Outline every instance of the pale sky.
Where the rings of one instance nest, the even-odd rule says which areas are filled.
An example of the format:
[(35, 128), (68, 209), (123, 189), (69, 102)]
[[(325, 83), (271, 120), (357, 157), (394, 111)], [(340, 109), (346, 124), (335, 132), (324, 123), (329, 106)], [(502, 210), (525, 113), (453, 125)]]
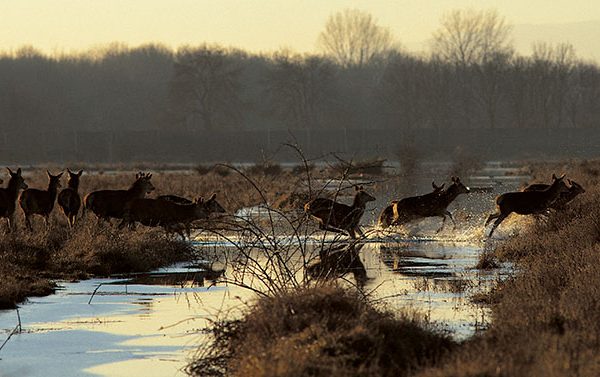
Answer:
[[(600, 0), (512, 0), (502, 1), (478, 0), (220, 0), (0, 0), (0, 50), (13, 50), (23, 45), (31, 45), (45, 52), (69, 52), (114, 42), (123, 42), (133, 47), (147, 42), (159, 42), (175, 48), (183, 44), (197, 45), (205, 42), (237, 47), (254, 52), (264, 52), (287, 48), (302, 52), (315, 51), (317, 37), (331, 13), (347, 8), (356, 8), (371, 13), (381, 26), (389, 27), (399, 42), (409, 50), (422, 49), (439, 23), (440, 16), (445, 12), (456, 8), (495, 9), (516, 27), (514, 38), (519, 50), (526, 49), (532, 40), (551, 38), (552, 33), (547, 27), (559, 27), (553, 38), (569, 38), (581, 55), (593, 58), (600, 58), (600, 12)], [(597, 21), (597, 28), (589, 36), (591, 22), (581, 29), (576, 22)], [(570, 24), (567, 32), (555, 24)]]

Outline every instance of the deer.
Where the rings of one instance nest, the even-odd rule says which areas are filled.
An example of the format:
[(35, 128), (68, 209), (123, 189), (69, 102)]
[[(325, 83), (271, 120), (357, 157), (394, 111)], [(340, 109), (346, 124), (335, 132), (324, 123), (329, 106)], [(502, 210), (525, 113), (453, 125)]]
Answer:
[[(559, 210), (565, 208), (567, 204), (577, 197), (579, 195), (585, 193), (585, 189), (581, 185), (574, 181), (567, 179), (568, 184), (569, 182), (569, 187), (567, 192), (562, 192), (558, 197), (549, 207), (550, 208)], [(537, 183), (526, 186), (522, 191), (526, 192), (531, 191), (541, 191), (546, 189), (551, 186), (548, 184)]]
[(455, 228), (456, 224), (452, 215), (446, 208), (461, 194), (467, 194), (471, 190), (463, 184), (458, 177), (451, 177), (452, 183), (447, 189), (439, 189), (438, 191), (434, 185), (434, 192), (420, 196), (405, 198), (393, 204), (393, 219), (391, 225), (401, 225), (412, 221), (430, 217), (442, 217), (443, 220), (441, 225), (435, 233), (439, 233), (444, 227), (448, 216), (451, 219)]
[(53, 175), (47, 170), (49, 181), (47, 190), (43, 190), (31, 188), (24, 189), (19, 198), (19, 204), (25, 216), (25, 221), (27, 229), (31, 231), (33, 230), (31, 219), (32, 215), (40, 215), (44, 217), (46, 228), (49, 226), (49, 217), (54, 207), (57, 195), (57, 190), (61, 187), (60, 180), (63, 174), (63, 171), (57, 175)]
[(67, 218), (70, 229), (74, 227), (79, 210), (81, 206), (81, 198), (78, 192), (80, 178), (84, 170), (81, 170), (75, 174), (68, 169), (67, 170), (69, 176), (66, 188), (59, 193), (57, 201), (63, 213)]
[(157, 199), (162, 200), (173, 202), (177, 204), (192, 204), (193, 202), (192, 200), (182, 197), (175, 195), (161, 195), (157, 197)]
[(0, 217), (3, 217), (7, 219), (8, 231), (16, 230), (16, 223), (14, 218), (14, 214), (16, 207), (16, 202), (18, 198), (20, 190), (28, 189), (28, 186), (23, 179), (21, 168), (18, 168), (16, 172), (7, 167), (10, 178), (6, 188), (0, 188)]
[(505, 193), (497, 197), (496, 201), (497, 207), (497, 211), (489, 215), (485, 222), (486, 227), (492, 220), (496, 219), (488, 236), (491, 237), (496, 228), (513, 212), (522, 215), (536, 215), (545, 213), (554, 202), (563, 193), (567, 193), (569, 189), (564, 182), (564, 173), (560, 178), (553, 174), (552, 177), (553, 183), (543, 190), (535, 191), (536, 190), (512, 192)]
[(364, 235), (359, 226), (360, 220), (364, 213), (366, 206), (366, 202), (377, 200), (365, 191), (362, 186), (355, 186), (355, 194), (353, 202), (351, 206), (336, 202), (330, 199), (322, 198), (315, 198), (305, 203), (304, 208), (305, 213), (314, 218), (318, 221), (320, 229), (332, 231), (338, 233), (342, 233), (346, 232), (352, 239), (356, 238), (356, 232), (361, 236)]
[[(394, 214), (393, 209), (394, 205), (399, 202), (396, 200), (390, 202), (390, 205), (386, 206), (382, 211), (378, 219), (378, 226), (381, 228), (385, 228), (389, 227), (392, 223)], [(424, 195), (434, 195), (438, 194), (444, 188), (445, 184), (440, 185), (442, 186), (437, 186), (433, 180), (432, 182), (433, 191), (431, 193)]]
[(155, 189), (151, 182), (152, 174), (144, 173), (139, 172), (136, 176), (135, 182), (126, 190), (101, 190), (92, 192), (85, 196), (84, 200), (85, 208), (92, 211), (98, 218), (110, 222), (110, 218), (122, 219), (125, 209), (126, 204), (131, 200), (144, 198), (146, 194), (150, 193)]
[(204, 219), (208, 219), (211, 213), (225, 213), (225, 209), (220, 205), (216, 199), (216, 194), (213, 194), (207, 201), (200, 197), (190, 204), (178, 204), (168, 200), (143, 198), (131, 200), (126, 205), (122, 222), (118, 225), (120, 229), (127, 225), (132, 228), (137, 221), (144, 225), (153, 227), (158, 226), (162, 226), (168, 233), (180, 224), (184, 225), (188, 238), (190, 233), (190, 224), (195, 220)]

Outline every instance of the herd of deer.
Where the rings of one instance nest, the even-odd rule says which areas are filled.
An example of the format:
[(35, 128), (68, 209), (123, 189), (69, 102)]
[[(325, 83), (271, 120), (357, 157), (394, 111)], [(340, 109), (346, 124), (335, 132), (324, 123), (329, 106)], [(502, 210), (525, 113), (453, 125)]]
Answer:
[[(533, 184), (528, 186), (521, 191), (504, 193), (496, 198), (497, 210), (486, 219), (485, 226), (495, 219), (494, 223), (488, 235), (490, 237), (498, 226), (512, 213), (523, 215), (538, 215), (547, 214), (550, 209), (561, 209), (578, 195), (585, 192), (582, 186), (568, 179), (569, 187), (564, 183), (565, 176), (557, 177), (552, 174), (552, 184)], [(452, 177), (452, 183), (447, 189), (432, 182), (433, 191), (424, 195), (405, 198), (397, 201), (392, 201), (381, 213), (378, 221), (379, 227), (384, 228), (391, 226), (405, 224), (412, 221), (429, 217), (442, 217), (442, 224), (438, 231), (442, 230), (448, 217), (455, 223), (451, 213), (446, 208), (461, 194), (470, 192), (469, 188), (462, 184), (458, 177)], [(306, 203), (304, 207), (305, 212), (317, 220), (321, 229), (342, 233), (346, 232), (352, 238), (363, 234), (359, 226), (360, 219), (365, 211), (366, 203), (376, 199), (359, 186), (355, 186), (356, 192), (352, 206), (341, 204), (329, 199), (317, 198)]]
[[(153, 199), (144, 197), (155, 189), (151, 182), (152, 174), (138, 173), (134, 182), (128, 190), (98, 190), (90, 193), (83, 198), (84, 209), (92, 212), (100, 219), (108, 221), (112, 218), (121, 219), (119, 228), (127, 227), (134, 228), (136, 221), (147, 226), (162, 226), (168, 233), (174, 231), (182, 234), (182, 225), (189, 238), (191, 223), (196, 220), (208, 219), (211, 213), (225, 213), (224, 208), (218, 203), (214, 193), (207, 201), (200, 197), (193, 201), (174, 195), (164, 195)], [(16, 229), (14, 214), (17, 200), (24, 214), (27, 229), (32, 230), (31, 219), (33, 215), (43, 216), (47, 226), (56, 201), (70, 224), (74, 227), (82, 202), (78, 189), (82, 171), (74, 173), (67, 169), (69, 177), (67, 187), (58, 193), (63, 172), (55, 176), (48, 172), (49, 184), (46, 190), (28, 188), (20, 168), (15, 173), (7, 167), (10, 177), (7, 188), (0, 188), (0, 217), (7, 218), (10, 231)], [(568, 179), (569, 187), (564, 181), (565, 176), (557, 177), (553, 175), (551, 184), (531, 184), (521, 191), (502, 194), (496, 200), (498, 211), (487, 218), (485, 226), (495, 219), (489, 235), (512, 213), (527, 215), (545, 214), (551, 209), (560, 209), (585, 190), (575, 182)], [(456, 177), (452, 177), (452, 182), (448, 188), (444, 188), (445, 184), (438, 186), (432, 181), (433, 191), (427, 194), (393, 201), (381, 212), (378, 223), (381, 228), (402, 224), (428, 217), (441, 217), (443, 220), (438, 232), (442, 230), (448, 216), (455, 225), (453, 215), (446, 209), (459, 195), (471, 191)], [(361, 186), (355, 186), (356, 191), (352, 205), (346, 205), (327, 198), (315, 198), (304, 204), (304, 211), (317, 220), (321, 229), (341, 233), (346, 233), (352, 238), (364, 235), (359, 226), (367, 203), (376, 199)]]
[[(218, 202), (214, 193), (207, 201), (201, 197), (193, 201), (173, 195), (164, 195), (154, 199), (144, 197), (155, 189), (151, 182), (152, 174), (138, 173), (134, 182), (128, 190), (102, 190), (91, 192), (83, 198), (84, 210), (90, 210), (100, 219), (108, 221), (112, 218), (122, 219), (119, 228), (126, 226), (133, 227), (136, 222), (149, 226), (162, 226), (168, 232), (175, 231), (180, 232), (182, 225), (189, 237), (190, 225), (194, 220), (207, 219), (211, 213), (221, 213), (226, 212)], [(15, 213), (17, 200), (24, 214), (27, 229), (32, 230), (31, 219), (33, 215), (43, 216), (47, 226), (56, 201), (66, 217), (70, 226), (74, 227), (82, 202), (78, 189), (82, 171), (74, 173), (67, 169), (69, 175), (67, 187), (58, 193), (61, 187), (60, 180), (63, 174), (53, 175), (48, 171), (49, 184), (46, 190), (29, 188), (24, 179), (20, 167), (15, 173), (7, 167), (10, 177), (7, 188), (0, 188), (0, 216), (8, 219), (9, 230), (16, 230)]]

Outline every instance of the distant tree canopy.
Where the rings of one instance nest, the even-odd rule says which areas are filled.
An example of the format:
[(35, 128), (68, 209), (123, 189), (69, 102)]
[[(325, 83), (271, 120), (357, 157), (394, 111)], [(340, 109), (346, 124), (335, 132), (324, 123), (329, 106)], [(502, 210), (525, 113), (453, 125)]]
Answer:
[(433, 54), (442, 60), (451, 63), (464, 65), (483, 64), (494, 59), (499, 55), (508, 55), (513, 51), (509, 39), (511, 28), (496, 10), (480, 11), (469, 9), (463, 10), (454, 10), (444, 15), (441, 20), (441, 24), (438, 30), (434, 32), (432, 44)]
[(132, 131), (180, 129), (202, 131), (272, 129), (357, 129), (537, 128), (587, 128), (600, 126), (600, 70), (598, 65), (580, 61), (570, 44), (535, 44), (532, 56), (518, 56), (509, 44), (510, 28), (496, 12), (455, 11), (442, 17), (440, 29), (435, 33), (431, 57), (419, 57), (391, 50), (392, 38), (388, 30), (380, 26), (366, 13), (348, 10), (332, 15), (319, 40), (332, 48), (325, 56), (281, 51), (273, 54), (252, 54), (239, 50), (207, 45), (183, 47), (175, 51), (160, 45), (147, 45), (134, 48), (116, 44), (78, 54), (47, 56), (30, 47), (0, 55), (0, 132), (33, 131), (80, 131), (119, 130)]
[(371, 14), (355, 9), (347, 9), (330, 16), (326, 23), (325, 28), (319, 36), (319, 44), (322, 50), (344, 68), (355, 66), (361, 67), (372, 61), (373, 59), (381, 56), (392, 49), (393, 39), (391, 32), (387, 28), (377, 25)]

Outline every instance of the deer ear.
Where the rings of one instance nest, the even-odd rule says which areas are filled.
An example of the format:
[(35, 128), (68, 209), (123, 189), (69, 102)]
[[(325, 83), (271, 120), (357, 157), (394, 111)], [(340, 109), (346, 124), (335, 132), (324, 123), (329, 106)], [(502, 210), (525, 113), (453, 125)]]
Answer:
[(59, 177), (63, 177), (61, 176), (65, 173), (61, 171), (56, 177), (61, 178)]
[(553, 172), (552, 177), (552, 179), (555, 180), (557, 180), (557, 178), (555, 174)]
[(45, 171), (47, 172), (48, 177), (52, 177), (52, 174), (48, 171), (50, 170)]
[(77, 173), (77, 176), (81, 176), (83, 172), (83, 169), (81, 170)]
[(21, 168), (18, 168), (16, 173), (17, 173), (18, 176), (21, 176), (22, 172)]
[(216, 193), (214, 193), (210, 196), (209, 201), (211, 200), (214, 200), (216, 197)]
[(12, 175), (10, 176), (14, 175), (14, 174), (9, 167), (6, 167), (7, 171), (8, 171), (9, 175)]

